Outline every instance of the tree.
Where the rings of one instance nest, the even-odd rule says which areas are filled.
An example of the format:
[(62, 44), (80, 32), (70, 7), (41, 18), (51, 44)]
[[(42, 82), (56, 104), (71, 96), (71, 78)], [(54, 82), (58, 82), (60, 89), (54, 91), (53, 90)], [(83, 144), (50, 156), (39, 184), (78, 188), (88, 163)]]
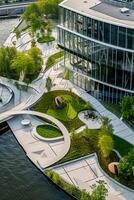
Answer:
[(124, 96), (121, 101), (121, 106), (120, 104), (121, 108), (121, 112), (123, 117), (127, 119), (131, 119), (132, 118), (133, 120), (134, 116), (134, 97), (132, 96)]
[(16, 58), (14, 58), (14, 59), (11, 66), (12, 68), (21, 79), (22, 79), (21, 77), (22, 75), (24, 79), (26, 76), (26, 75), (30, 74), (34, 74), (36, 70), (36, 67), (34, 61), (29, 55), (24, 53), (25, 52), (18, 52), (16, 56)]
[(52, 87), (53, 86), (52, 81), (50, 77), (47, 77), (46, 82), (46, 88), (48, 92), (50, 92)]
[(99, 146), (101, 154), (104, 158), (108, 158), (114, 146), (114, 142), (113, 141), (112, 136), (104, 133), (102, 136), (100, 133), (98, 144), (98, 148)]
[(45, 3), (45, 13), (47, 17), (51, 18), (58, 19), (58, 14), (59, 8), (58, 4), (62, 1), (58, 0), (46, 0)]
[(35, 47), (31, 47), (29, 51), (28, 52), (28, 53), (30, 56), (34, 61), (35, 65), (37, 68), (38, 71), (40, 67), (41, 69), (41, 67), (43, 63), (42, 54), (41, 50), (37, 47), (33, 46)]
[(128, 181), (132, 183), (133, 186), (134, 184), (134, 148), (132, 148), (130, 152), (119, 162), (118, 168), (119, 176), (123, 177), (124, 178)]
[(1, 76), (4, 76), (5, 75), (9, 77), (10, 76), (12, 76), (11, 65), (12, 61), (16, 56), (17, 51), (15, 47), (5, 47), (7, 48), (1, 47), (0, 50), (0, 72)]
[(97, 183), (99, 183), (98, 187), (96, 184), (92, 186), (92, 193), (90, 197), (90, 200), (105, 200), (107, 195), (108, 191), (105, 186), (105, 182), (104, 181), (100, 181)]
[(25, 11), (22, 16), (23, 19), (27, 21), (30, 21), (31, 19), (31, 17), (33, 14), (38, 17), (39, 16), (41, 16), (41, 12), (39, 7), (38, 4), (39, 3), (30, 3), (27, 7)]

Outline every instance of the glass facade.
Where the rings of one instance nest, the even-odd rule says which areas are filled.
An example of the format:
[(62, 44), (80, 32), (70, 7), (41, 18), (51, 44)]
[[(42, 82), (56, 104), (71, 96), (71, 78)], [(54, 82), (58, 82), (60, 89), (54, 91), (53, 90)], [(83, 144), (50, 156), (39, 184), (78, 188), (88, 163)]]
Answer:
[(91, 38), (102, 42), (120, 47), (121, 47), (134, 50), (134, 29), (127, 28), (110, 24), (84, 16), (72, 11), (61, 7), (60, 10), (60, 25), (68, 29), (86, 36)]
[(70, 63), (74, 71), (79, 73), (74, 77), (74, 83), (78, 84), (78, 85), (92, 93), (94, 96), (108, 101), (117, 102), (124, 95), (132, 94), (134, 90), (134, 29), (130, 29), (109, 24), (89, 18), (90, 17), (83, 16), (77, 13), (61, 7), (60, 21), (59, 32), (58, 38), (59, 46), (67, 52), (66, 54)]

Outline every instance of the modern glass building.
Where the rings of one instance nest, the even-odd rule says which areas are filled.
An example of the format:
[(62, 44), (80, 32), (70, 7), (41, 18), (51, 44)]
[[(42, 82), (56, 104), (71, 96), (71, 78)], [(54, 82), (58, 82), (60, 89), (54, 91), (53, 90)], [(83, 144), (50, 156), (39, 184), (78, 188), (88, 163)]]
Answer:
[(68, 68), (73, 71), (72, 81), (79, 86), (86, 90), (97, 98), (104, 100), (109, 102), (116, 103), (120, 100), (122, 96), (127, 95), (134, 95), (134, 1), (129, 0), (128, 2), (111, 0), (64, 0), (60, 5), (60, 24), (58, 27), (59, 31), (58, 44), (61, 48), (65, 50), (64, 67)]

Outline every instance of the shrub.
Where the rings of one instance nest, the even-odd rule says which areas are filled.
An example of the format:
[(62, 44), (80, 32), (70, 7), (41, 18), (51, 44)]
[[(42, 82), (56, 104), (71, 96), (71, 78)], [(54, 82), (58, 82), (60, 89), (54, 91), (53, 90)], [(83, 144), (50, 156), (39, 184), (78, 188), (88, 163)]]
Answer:
[(100, 149), (101, 154), (104, 158), (108, 158), (112, 150), (114, 145), (112, 137), (109, 135), (102, 135), (99, 137), (98, 146)]
[(119, 173), (119, 177), (120, 175), (121, 177), (126, 179), (127, 181), (132, 182), (132, 186), (134, 183), (134, 148), (127, 154), (129, 155), (124, 156), (124, 157), (120, 162), (118, 166)]

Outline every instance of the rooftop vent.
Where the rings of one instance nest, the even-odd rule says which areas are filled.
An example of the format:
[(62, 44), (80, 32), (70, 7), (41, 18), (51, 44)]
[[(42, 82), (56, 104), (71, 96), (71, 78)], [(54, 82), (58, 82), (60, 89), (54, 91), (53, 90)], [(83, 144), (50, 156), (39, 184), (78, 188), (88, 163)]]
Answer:
[(121, 13), (128, 13), (129, 11), (129, 9), (125, 7), (124, 7), (120, 9)]

